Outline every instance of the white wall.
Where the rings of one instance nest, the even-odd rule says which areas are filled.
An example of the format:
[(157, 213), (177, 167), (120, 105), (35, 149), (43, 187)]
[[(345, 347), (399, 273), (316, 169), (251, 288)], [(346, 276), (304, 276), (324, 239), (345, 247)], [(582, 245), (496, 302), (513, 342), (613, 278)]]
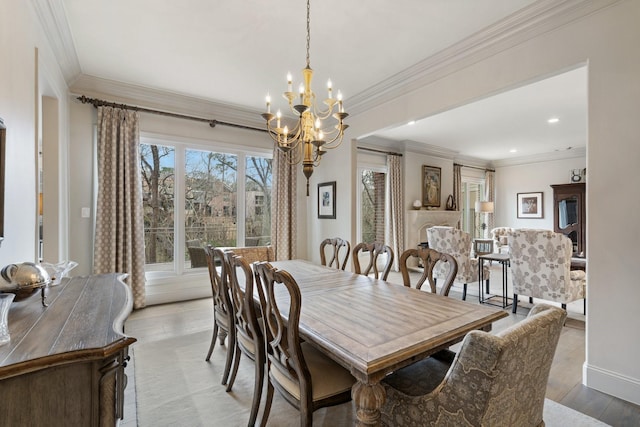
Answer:
[[(4, 240), (0, 248), (0, 267), (12, 263), (37, 260), (37, 161), (38, 115), (41, 95), (56, 96), (66, 93), (66, 86), (46, 39), (40, 29), (30, 2), (11, 1), (3, 2), (0, 17), (0, 70), (0, 115), (4, 120), (7, 127), (6, 147)], [(58, 140), (65, 146), (67, 139), (67, 120), (66, 101), (63, 96), (58, 107)], [(59, 194), (62, 205), (66, 204), (66, 190)], [(64, 159), (60, 159), (60, 164), (64, 164)]]
[[(640, 35), (640, 2), (633, 0), (585, 2), (581, 6), (594, 8), (591, 13), (529, 39), (523, 36), (520, 43), (494, 50), (483, 59), (477, 55), (461, 64), (451, 63), (433, 72), (435, 77), (425, 78), (423, 86), (367, 111), (350, 117), (351, 131), (357, 135), (366, 135), (378, 129), (395, 125), (416, 117), (424, 117), (538, 79), (588, 64), (588, 90), (589, 94), (587, 160), (587, 238), (588, 254), (587, 345), (584, 382), (589, 386), (640, 405), (640, 367), (636, 356), (640, 351), (640, 340), (635, 339), (640, 316), (635, 306), (640, 297), (640, 288), (636, 283), (637, 246), (640, 239), (640, 226), (634, 214), (640, 210), (636, 172), (640, 155), (640, 148), (637, 143), (640, 132), (640, 51), (636, 48)], [(611, 244), (611, 236), (615, 236), (615, 244)]]
[[(553, 230), (553, 190), (549, 185), (570, 183), (570, 169), (581, 169), (586, 167), (586, 156), (580, 156), (573, 158), (502, 167), (496, 167), (496, 182), (495, 225), (518, 228), (536, 228)], [(543, 219), (517, 219), (517, 193), (527, 193), (530, 192), (543, 192)]]

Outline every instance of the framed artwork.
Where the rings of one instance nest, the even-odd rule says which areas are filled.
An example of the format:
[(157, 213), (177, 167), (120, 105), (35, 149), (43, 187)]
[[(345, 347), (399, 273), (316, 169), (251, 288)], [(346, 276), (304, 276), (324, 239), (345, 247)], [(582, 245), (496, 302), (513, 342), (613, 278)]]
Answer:
[(531, 192), (529, 193), (517, 193), (517, 218), (529, 218), (538, 219), (543, 218), (543, 192)]
[(441, 168), (431, 166), (423, 165), (422, 170), (422, 206), (429, 207), (439, 207), (441, 204)]
[(323, 219), (336, 219), (336, 183), (334, 180), (333, 182), (329, 182), (318, 184), (318, 218)]

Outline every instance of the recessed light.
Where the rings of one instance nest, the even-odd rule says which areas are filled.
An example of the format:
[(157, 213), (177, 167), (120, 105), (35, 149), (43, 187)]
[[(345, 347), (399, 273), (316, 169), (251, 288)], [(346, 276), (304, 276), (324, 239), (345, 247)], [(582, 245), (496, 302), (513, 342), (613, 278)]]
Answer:
[(551, 117), (553, 118), (548, 119), (548, 123), (551, 124), (557, 123), (559, 122), (559, 118), (555, 117)]
[(512, 153), (516, 153), (517, 151), (517, 149), (513, 148), (515, 149), (510, 149), (509, 152)]
[(413, 120), (411, 121), (410, 121), (406, 124), (410, 125), (414, 125), (415, 123), (415, 121)]

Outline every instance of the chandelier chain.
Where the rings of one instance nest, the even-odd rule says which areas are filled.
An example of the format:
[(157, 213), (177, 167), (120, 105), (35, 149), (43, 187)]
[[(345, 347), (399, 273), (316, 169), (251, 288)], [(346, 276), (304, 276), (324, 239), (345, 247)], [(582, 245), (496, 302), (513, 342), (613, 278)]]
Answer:
[(310, 68), (310, 0), (307, 0), (307, 27), (306, 48), (306, 64), (307, 68)]

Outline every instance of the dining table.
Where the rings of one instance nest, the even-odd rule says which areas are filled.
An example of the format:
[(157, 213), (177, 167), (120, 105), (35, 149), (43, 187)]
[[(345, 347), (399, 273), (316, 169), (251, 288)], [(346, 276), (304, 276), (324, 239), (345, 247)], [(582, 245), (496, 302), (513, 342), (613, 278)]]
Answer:
[[(356, 380), (351, 392), (356, 410), (355, 426), (380, 426), (380, 410), (386, 398), (384, 389), (380, 382), (390, 373), (461, 341), (468, 332), (475, 330), (490, 331), (493, 322), (508, 315), (505, 311), (447, 297), (366, 276), (327, 267), (303, 260), (273, 261), (272, 266), (290, 273), (300, 288), (302, 299), (299, 329), (302, 338), (350, 371)], [(276, 293), (283, 317), (288, 315), (288, 298), (284, 291), (280, 296)]]

